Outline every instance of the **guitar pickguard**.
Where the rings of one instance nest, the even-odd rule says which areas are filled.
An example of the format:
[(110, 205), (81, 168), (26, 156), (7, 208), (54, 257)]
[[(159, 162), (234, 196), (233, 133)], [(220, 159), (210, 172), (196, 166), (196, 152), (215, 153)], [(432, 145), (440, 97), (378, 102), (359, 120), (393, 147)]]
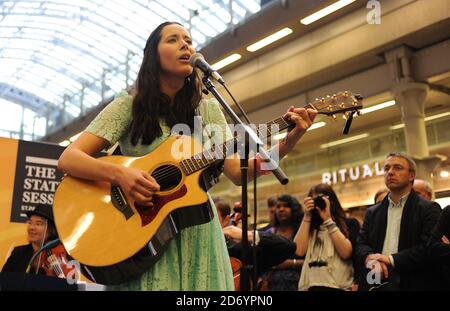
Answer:
[(153, 196), (152, 201), (154, 205), (152, 207), (148, 207), (137, 204), (135, 204), (135, 207), (141, 217), (142, 226), (145, 226), (152, 222), (161, 209), (168, 203), (179, 198), (183, 197), (187, 192), (187, 188), (184, 184), (180, 189), (168, 195), (157, 195)]

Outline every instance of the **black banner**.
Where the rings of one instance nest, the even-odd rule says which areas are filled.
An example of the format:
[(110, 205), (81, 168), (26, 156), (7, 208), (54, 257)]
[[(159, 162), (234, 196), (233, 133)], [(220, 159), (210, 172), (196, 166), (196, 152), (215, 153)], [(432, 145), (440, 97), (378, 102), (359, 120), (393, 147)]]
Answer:
[(39, 203), (52, 205), (55, 191), (63, 175), (63, 173), (57, 169), (57, 160), (65, 148), (58, 145), (24, 141), (19, 141), (16, 166), (12, 208), (10, 222), (25, 222), (27, 218), (25, 213), (30, 210), (33, 210), (35, 205)]

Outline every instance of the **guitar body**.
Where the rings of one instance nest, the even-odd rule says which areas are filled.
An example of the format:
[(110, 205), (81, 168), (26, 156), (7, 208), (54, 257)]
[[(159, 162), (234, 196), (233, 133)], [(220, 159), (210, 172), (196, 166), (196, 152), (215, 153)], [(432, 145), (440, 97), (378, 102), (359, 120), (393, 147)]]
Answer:
[[(109, 156), (100, 158), (100, 160), (131, 167), (136, 167), (148, 172), (161, 184), (161, 191), (153, 197), (154, 207), (143, 207), (138, 205), (130, 198), (126, 198), (122, 192), (117, 192), (118, 188), (106, 182), (95, 182), (67, 176), (61, 182), (55, 194), (53, 211), (58, 234), (69, 255), (83, 264), (92, 268), (109, 266), (126, 261), (145, 249), (150, 251), (146, 256), (152, 255), (159, 258), (159, 249), (164, 249), (164, 243), (159, 243), (163, 238), (158, 238), (158, 230), (165, 228), (164, 237), (169, 237), (167, 230), (176, 232), (187, 226), (186, 221), (178, 219), (176, 210), (185, 207), (204, 206), (208, 198), (199, 182), (203, 169), (186, 176), (181, 167), (181, 159), (172, 158), (172, 146), (176, 139), (193, 146), (197, 143), (189, 137), (184, 136), (169, 138), (150, 154), (142, 157)], [(200, 219), (194, 220), (194, 224), (208, 221), (207, 216)]]
[(111, 285), (125, 283), (138, 278), (143, 274), (153, 267), (163, 254), (169, 243), (179, 232), (185, 228), (206, 223), (212, 220), (213, 214), (209, 204), (201, 204), (201, 205), (186, 207), (174, 210), (169, 216), (161, 225), (156, 233), (147, 245), (142, 248), (139, 252), (123, 261), (109, 266), (94, 267), (94, 266), (81, 265), (83, 275), (88, 277), (92, 281), (102, 284)]

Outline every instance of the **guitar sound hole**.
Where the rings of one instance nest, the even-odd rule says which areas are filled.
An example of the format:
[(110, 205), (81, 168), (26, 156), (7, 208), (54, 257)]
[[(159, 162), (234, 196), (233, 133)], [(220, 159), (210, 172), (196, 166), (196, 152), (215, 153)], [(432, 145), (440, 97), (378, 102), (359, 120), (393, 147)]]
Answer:
[(154, 170), (151, 175), (157, 182), (160, 186), (160, 191), (167, 191), (172, 189), (179, 185), (182, 179), (182, 173), (180, 169), (176, 166), (172, 165), (163, 165)]

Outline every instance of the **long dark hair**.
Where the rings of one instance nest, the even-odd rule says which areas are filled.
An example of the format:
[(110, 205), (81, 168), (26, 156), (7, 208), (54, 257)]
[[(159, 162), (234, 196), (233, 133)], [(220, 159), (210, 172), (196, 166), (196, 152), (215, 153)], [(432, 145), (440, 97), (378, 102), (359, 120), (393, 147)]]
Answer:
[(193, 132), (195, 111), (198, 106), (201, 99), (201, 92), (199, 80), (196, 70), (193, 70), (192, 74), (185, 78), (185, 82), (183, 88), (176, 94), (173, 105), (170, 104), (170, 97), (160, 92), (160, 75), (161, 71), (160, 58), (158, 51), (158, 45), (161, 38), (161, 31), (166, 26), (174, 24), (181, 24), (174, 22), (164, 22), (157, 27), (150, 35), (146, 43), (143, 60), (137, 77), (136, 86), (136, 94), (133, 100), (132, 110), (131, 137), (131, 144), (136, 145), (142, 137), (142, 144), (151, 144), (154, 139), (162, 135), (162, 130), (159, 121), (165, 121), (167, 126), (172, 127), (178, 123), (183, 123), (188, 125)]
[[(336, 194), (330, 185), (326, 184), (317, 184), (310, 189), (308, 196), (312, 197), (313, 194), (318, 195), (325, 195), (329, 197), (330, 203), (330, 211), (332, 217), (343, 234), (348, 238), (348, 227), (346, 223), (346, 216), (344, 211), (338, 199)], [(313, 212), (312, 215), (310, 230), (311, 231), (315, 229), (318, 230), (323, 221), (317, 212)]]
[[(296, 233), (300, 225), (301, 220), (303, 215), (301, 208), (301, 206), (297, 199), (290, 195), (285, 194), (285, 195), (278, 196), (277, 201), (285, 202), (290, 209), (291, 207), (291, 225), (294, 229), (294, 234)], [(278, 218), (275, 213), (275, 216), (274, 227), (279, 227), (281, 224)]]

